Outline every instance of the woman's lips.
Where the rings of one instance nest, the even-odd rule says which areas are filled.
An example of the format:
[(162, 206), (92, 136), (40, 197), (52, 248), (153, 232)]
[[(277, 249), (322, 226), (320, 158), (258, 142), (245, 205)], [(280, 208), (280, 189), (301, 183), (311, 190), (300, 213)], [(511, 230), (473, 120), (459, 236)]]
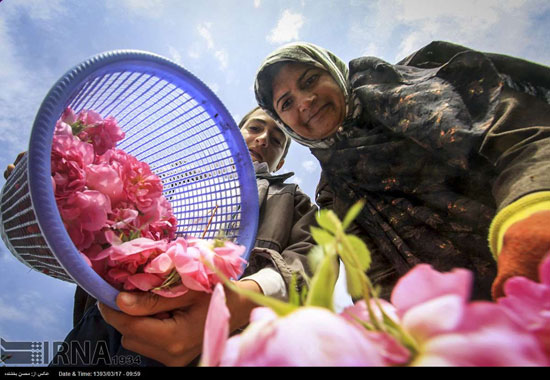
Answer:
[(252, 157), (256, 159), (260, 162), (263, 162), (263, 157), (258, 153), (252, 150), (249, 150), (251, 154)]
[(311, 121), (316, 121), (318, 120), (320, 116), (322, 116), (327, 108), (328, 104), (325, 104), (316, 111), (309, 119), (307, 123), (308, 124), (310, 124)]

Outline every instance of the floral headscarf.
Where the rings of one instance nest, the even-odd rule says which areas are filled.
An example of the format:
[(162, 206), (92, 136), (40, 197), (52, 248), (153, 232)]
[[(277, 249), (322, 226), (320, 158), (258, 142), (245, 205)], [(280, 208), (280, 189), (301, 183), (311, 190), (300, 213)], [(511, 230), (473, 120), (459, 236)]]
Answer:
[(310, 43), (302, 42), (294, 42), (286, 45), (274, 51), (264, 60), (259, 69), (256, 76), (255, 87), (255, 93), (258, 104), (263, 109), (272, 117), (286, 134), (299, 143), (311, 148), (328, 148), (334, 141), (333, 136), (319, 140), (313, 140), (302, 137), (295, 133), (290, 127), (283, 123), (273, 107), (272, 88), (273, 72), (274, 64), (284, 62), (295, 62), (314, 66), (328, 71), (341, 89), (346, 100), (346, 119), (344, 123), (359, 113), (357, 109), (358, 101), (357, 103), (351, 93), (347, 65), (339, 58), (332, 53), (325, 49)]

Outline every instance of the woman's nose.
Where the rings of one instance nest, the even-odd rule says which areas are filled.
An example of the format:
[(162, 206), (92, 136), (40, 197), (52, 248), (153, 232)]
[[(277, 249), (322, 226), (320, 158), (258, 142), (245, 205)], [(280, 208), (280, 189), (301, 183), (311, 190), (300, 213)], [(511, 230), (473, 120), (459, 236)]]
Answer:
[(307, 111), (310, 109), (314, 102), (316, 98), (314, 94), (312, 93), (307, 93), (302, 96), (299, 103), (301, 112)]
[(266, 132), (263, 132), (257, 136), (256, 139), (257, 143), (261, 145), (262, 146), (267, 147), (268, 143), (268, 137)]

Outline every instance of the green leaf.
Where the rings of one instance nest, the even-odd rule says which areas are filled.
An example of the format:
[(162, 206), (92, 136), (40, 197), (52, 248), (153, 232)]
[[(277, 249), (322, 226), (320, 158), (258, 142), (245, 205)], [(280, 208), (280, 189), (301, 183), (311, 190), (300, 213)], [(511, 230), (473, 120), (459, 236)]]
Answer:
[(366, 271), (370, 267), (371, 261), (371, 254), (368, 248), (365, 243), (361, 239), (354, 235), (345, 235), (343, 239), (347, 240), (343, 246), (353, 249), (349, 254), (353, 254), (356, 258), (358, 265), (359, 263), (361, 271)]
[(339, 270), (337, 256), (336, 254), (330, 254), (325, 256), (318, 270), (313, 277), (310, 288), (309, 287), (307, 298), (305, 304), (307, 306), (314, 306), (323, 307), (333, 311), (333, 297), (335, 285), (338, 277)]
[(87, 127), (83, 122), (79, 120), (72, 124), (71, 125), (72, 132), (75, 136), (82, 132)]
[(355, 219), (359, 214), (363, 208), (365, 204), (365, 200), (361, 200), (357, 202), (348, 210), (342, 224), (344, 230), (348, 228), (349, 226)]
[(324, 229), (334, 234), (341, 228), (341, 224), (338, 218), (334, 212), (330, 210), (320, 210), (316, 215), (316, 220), (319, 225)]
[(335, 239), (335, 238), (331, 233), (324, 229), (316, 228), (318, 227), (311, 226), (310, 228), (311, 234), (315, 241), (320, 245), (326, 245), (334, 243)]

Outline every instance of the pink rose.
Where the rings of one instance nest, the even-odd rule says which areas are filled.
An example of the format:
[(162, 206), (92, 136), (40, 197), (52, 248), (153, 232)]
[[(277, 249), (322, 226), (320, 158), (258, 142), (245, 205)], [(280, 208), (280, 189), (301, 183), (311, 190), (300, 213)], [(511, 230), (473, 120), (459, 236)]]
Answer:
[(97, 112), (90, 110), (83, 110), (77, 115), (78, 120), (84, 125), (84, 129), (77, 136), (83, 141), (91, 143), (94, 147), (96, 155), (101, 155), (115, 147), (117, 142), (123, 139), (125, 135), (118, 125), (113, 117), (108, 117), (104, 120)]
[(425, 263), (417, 266), (399, 280), (392, 293), (391, 301), (400, 319), (399, 323), (417, 344), (419, 351), (412, 364), (422, 366), (446, 365), (451, 366), (506, 366), (549, 365), (550, 361), (543, 353), (535, 336), (515, 323), (500, 306), (489, 302), (468, 302), (472, 278), (471, 273), (463, 269), (456, 269), (447, 273), (439, 273)]
[(139, 217), (139, 227), (142, 232), (142, 236), (157, 240), (162, 239), (174, 240), (176, 238), (177, 224), (177, 220), (172, 211), (171, 205), (170, 204), (162, 194), (160, 197), (154, 199), (151, 207), (140, 211), (144, 214)]
[(87, 126), (91, 126), (102, 121), (103, 120), (100, 114), (92, 110), (81, 110), (76, 116), (78, 121), (82, 122), (83, 124)]
[(141, 273), (142, 268), (146, 266), (148, 262), (164, 252), (166, 248), (167, 241), (155, 241), (144, 238), (139, 238), (118, 244), (114, 244), (93, 257), (89, 257), (92, 261), (97, 260), (107, 260), (108, 270), (105, 277), (108, 282), (119, 289), (123, 288), (127, 290), (140, 289), (144, 288), (152, 284), (156, 284), (159, 280), (155, 279), (157, 277), (161, 280), (161, 276), (139, 276), (135, 277), (134, 275)]
[(226, 276), (226, 277), (236, 279), (241, 275), (244, 270), (244, 266), (247, 262), (241, 257), (247, 248), (244, 246), (238, 245), (229, 241), (225, 242), (223, 247), (216, 247), (212, 250), (216, 253), (212, 256), (213, 260), (212, 264)]
[(520, 325), (533, 333), (539, 340), (546, 354), (550, 359), (550, 254), (544, 258), (539, 267), (539, 274), (540, 284), (523, 277), (518, 276), (508, 279), (504, 286), (505, 297), (501, 297), (497, 301), (509, 316)]
[(86, 174), (84, 169), (94, 161), (93, 146), (82, 142), (71, 135), (55, 135), (52, 141), (52, 148), (51, 165), (52, 177), (55, 183), (55, 195), (56, 199), (66, 198), (74, 192), (85, 190), (86, 180)]
[(69, 125), (70, 125), (76, 122), (77, 120), (77, 118), (73, 110), (69, 107), (67, 107), (62, 114), (60, 121)]
[(107, 215), (111, 210), (109, 198), (97, 191), (91, 190), (84, 190), (86, 191), (72, 193), (60, 207), (60, 213), (63, 219), (66, 223), (79, 225), (83, 229), (89, 231), (98, 231), (106, 225), (107, 221)]
[(210, 293), (214, 285), (211, 281), (211, 276), (212, 272), (201, 260), (204, 256), (199, 247), (195, 246), (189, 246), (180, 242), (184, 239), (178, 239), (171, 244), (174, 245), (175, 252), (173, 258), (176, 270), (178, 271), (184, 286), (190, 289)]
[(223, 247), (214, 247), (214, 242), (200, 239), (190, 238), (183, 245), (181, 238), (172, 243), (181, 247), (173, 256), (174, 263), (184, 285), (190, 289), (198, 291), (211, 292), (215, 284), (220, 282), (218, 276), (205, 264), (208, 263), (221, 271), (227, 278), (238, 278), (244, 269), (245, 260), (240, 257), (246, 248), (229, 242), (225, 242)]
[(108, 164), (101, 164), (93, 165), (94, 164), (86, 166), (85, 170), (86, 174), (86, 183), (89, 189), (99, 191), (108, 196), (113, 206), (125, 199), (123, 183), (118, 171)]
[(213, 366), (217, 365), (226, 366), (382, 366), (386, 364), (380, 345), (379, 336), (373, 340), (364, 328), (359, 328), (340, 316), (326, 309), (317, 307), (302, 307), (283, 317), (278, 317), (271, 309), (260, 307), (252, 311), (249, 325), (242, 333), (227, 340), (229, 332), (229, 317), (222, 286), (217, 286), (212, 297), (207, 316), (203, 351), (202, 364)]
[(123, 181), (126, 196), (129, 201), (134, 203), (139, 210), (149, 210), (151, 206), (155, 204), (155, 200), (162, 196), (162, 184), (159, 178), (150, 170), (149, 165), (136, 159), (135, 157), (128, 155), (121, 168), (121, 177)]

